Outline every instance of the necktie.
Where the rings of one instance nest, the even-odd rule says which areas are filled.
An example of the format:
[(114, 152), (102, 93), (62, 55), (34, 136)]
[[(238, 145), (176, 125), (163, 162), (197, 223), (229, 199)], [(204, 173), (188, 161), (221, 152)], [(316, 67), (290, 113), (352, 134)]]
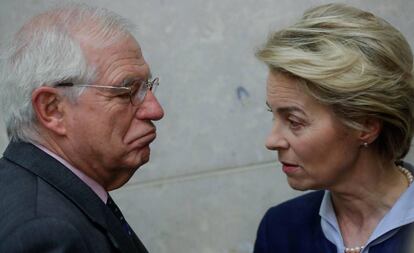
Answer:
[(111, 197), (108, 194), (108, 199), (106, 204), (120, 222), (124, 230), (128, 235), (128, 236), (132, 238), (133, 236), (133, 232), (131, 228), (127, 222), (126, 221), (120, 210)]

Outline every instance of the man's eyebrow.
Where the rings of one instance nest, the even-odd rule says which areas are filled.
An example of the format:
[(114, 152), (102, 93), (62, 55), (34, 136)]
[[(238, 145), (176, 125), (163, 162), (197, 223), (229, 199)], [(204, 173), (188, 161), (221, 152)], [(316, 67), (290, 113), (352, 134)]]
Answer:
[(152, 74), (151, 70), (148, 74), (147, 79), (143, 78), (143, 79), (135, 77), (131, 75), (132, 76), (128, 76), (124, 77), (124, 79), (122, 81), (122, 86), (126, 87), (125, 86), (129, 84), (125, 82), (136, 79), (140, 80), (138, 79), (144, 80), (148, 80), (152, 79)]

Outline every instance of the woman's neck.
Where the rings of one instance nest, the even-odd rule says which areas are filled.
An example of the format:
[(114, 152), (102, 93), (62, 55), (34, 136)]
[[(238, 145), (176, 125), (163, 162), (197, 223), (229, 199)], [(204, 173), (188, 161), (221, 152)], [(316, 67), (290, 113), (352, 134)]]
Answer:
[(393, 162), (386, 165), (374, 162), (375, 163), (365, 163), (364, 166), (360, 166), (355, 170), (356, 174), (350, 177), (355, 180), (350, 180), (330, 190), (333, 204), (338, 222), (344, 242), (347, 247), (364, 246), (382, 218), (386, 215), (408, 186), (407, 178), (398, 168)]

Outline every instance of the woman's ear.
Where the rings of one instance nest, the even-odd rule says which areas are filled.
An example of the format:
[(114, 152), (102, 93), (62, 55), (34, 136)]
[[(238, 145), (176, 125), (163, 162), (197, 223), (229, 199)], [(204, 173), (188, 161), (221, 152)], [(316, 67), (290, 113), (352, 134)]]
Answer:
[(32, 105), (38, 121), (41, 126), (53, 132), (58, 135), (65, 135), (66, 131), (63, 118), (64, 114), (63, 97), (59, 93), (56, 88), (43, 86), (34, 90), (32, 94)]
[(382, 121), (378, 119), (374, 118), (366, 118), (362, 123), (364, 129), (360, 131), (359, 138), (364, 145), (369, 144), (375, 141), (379, 135), (382, 129)]

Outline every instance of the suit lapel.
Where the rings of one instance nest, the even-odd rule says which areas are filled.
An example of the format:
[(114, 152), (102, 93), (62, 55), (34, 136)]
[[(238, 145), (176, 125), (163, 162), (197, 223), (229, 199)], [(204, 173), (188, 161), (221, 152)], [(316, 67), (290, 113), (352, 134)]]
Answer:
[(106, 215), (108, 227), (109, 227), (108, 231), (114, 231), (114, 233), (108, 234), (108, 235), (115, 245), (118, 242), (122, 243), (126, 245), (132, 244), (134, 251), (132, 252), (147, 253), (148, 253), (146, 249), (134, 232), (132, 231), (133, 233), (132, 238), (128, 236), (127, 235), (124, 229), (118, 219), (112, 212), (109, 208), (105, 208)]
[(140, 252), (144, 253), (148, 253), (147, 249), (145, 247), (137, 236), (133, 230), (132, 233), (133, 231), (133, 236), (132, 234), (134, 242), (139, 251)]
[(110, 240), (114, 247), (119, 249), (122, 253), (147, 253), (144, 246), (140, 243), (138, 245), (139, 250), (134, 244), (125, 234), (119, 222), (98, 196), (90, 188), (68, 169), (55, 159), (33, 145), (28, 143), (18, 142), (11, 142), (4, 153), (5, 158), (17, 164), (41, 178), (59, 191), (75, 204), (94, 224), (105, 231), (107, 236)]

